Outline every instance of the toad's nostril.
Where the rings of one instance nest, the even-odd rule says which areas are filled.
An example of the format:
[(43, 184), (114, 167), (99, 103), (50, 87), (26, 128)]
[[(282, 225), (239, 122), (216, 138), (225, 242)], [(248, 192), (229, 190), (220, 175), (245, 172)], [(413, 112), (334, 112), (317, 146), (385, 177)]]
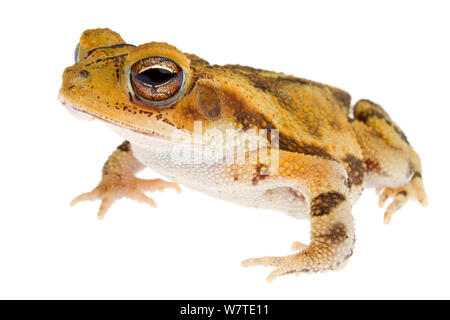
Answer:
[(90, 75), (90, 73), (86, 70), (82, 69), (84, 70), (82, 70), (78, 73), (84, 78), (88, 78)]

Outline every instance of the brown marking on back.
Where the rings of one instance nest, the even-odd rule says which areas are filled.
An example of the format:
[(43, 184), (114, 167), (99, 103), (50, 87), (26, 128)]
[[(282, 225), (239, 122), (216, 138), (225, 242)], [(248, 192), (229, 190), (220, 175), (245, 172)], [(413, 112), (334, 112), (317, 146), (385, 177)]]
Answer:
[[(323, 149), (320, 147), (298, 142), (297, 140), (282, 133), (275, 125), (275, 124), (262, 114), (249, 108), (243, 100), (233, 92), (226, 92), (225, 97), (226, 100), (223, 104), (232, 114), (236, 122), (241, 124), (244, 131), (252, 128), (265, 129), (270, 133), (271, 130), (278, 130), (279, 138), (279, 149), (281, 150), (299, 153), (307, 155), (317, 156), (329, 160), (336, 161), (336, 159)], [(268, 136), (269, 144), (272, 139)]]
[(268, 71), (237, 65), (226, 65), (224, 67), (247, 78), (252, 86), (272, 95), (276, 98), (282, 108), (292, 111), (297, 108), (296, 104), (292, 96), (292, 92), (295, 91), (297, 86), (313, 86), (322, 89), (324, 92), (331, 93), (331, 97), (335, 99), (348, 114), (350, 108), (351, 96), (346, 92), (340, 89), (329, 86), (316, 82), (288, 75), (271, 73), (272, 76), (264, 75)]
[(348, 186), (350, 187), (354, 185), (358, 186), (362, 184), (364, 180), (365, 172), (364, 162), (361, 160), (350, 154), (347, 154), (345, 158), (342, 160), (345, 164), (348, 175)]
[(223, 104), (225, 109), (227, 109), (235, 120), (235, 122), (241, 124), (244, 131), (253, 128), (270, 130), (275, 128), (272, 122), (267, 119), (264, 115), (258, 112), (253, 110), (246, 104), (244, 100), (235, 93), (231, 91), (225, 91)]
[(280, 150), (283, 150), (293, 152), (301, 153), (307, 155), (319, 156), (320, 157), (329, 160), (335, 161), (337, 160), (333, 157), (323, 149), (319, 147), (310, 145), (302, 144), (296, 141), (294, 138), (288, 137), (280, 133), (279, 138)]
[(257, 69), (235, 65), (228, 65), (224, 68), (230, 69), (248, 79), (252, 86), (274, 96), (282, 107), (288, 110), (294, 110), (296, 106), (288, 90), (290, 85), (306, 85), (311, 84), (306, 80), (283, 75), (273, 76), (267, 76), (263, 74), (264, 70)]
[(323, 193), (317, 196), (312, 200), (311, 212), (311, 216), (316, 217), (330, 214), (331, 210), (341, 203), (341, 202), (345, 201), (345, 196), (340, 193), (336, 192), (326, 192), (328, 193)]

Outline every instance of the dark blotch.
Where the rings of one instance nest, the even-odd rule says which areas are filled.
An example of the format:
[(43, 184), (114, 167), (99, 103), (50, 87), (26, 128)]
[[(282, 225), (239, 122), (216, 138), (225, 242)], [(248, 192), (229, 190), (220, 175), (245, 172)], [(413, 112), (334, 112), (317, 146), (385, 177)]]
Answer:
[(343, 161), (346, 165), (346, 167), (348, 175), (348, 186), (350, 187), (354, 185), (360, 185), (363, 183), (365, 174), (364, 162), (362, 160), (358, 159), (352, 155), (348, 154), (343, 160)]
[(316, 217), (319, 216), (328, 215), (331, 211), (331, 210), (345, 200), (345, 196), (340, 193), (336, 192), (328, 192), (319, 195), (312, 200), (311, 215)]
[(337, 222), (333, 227), (328, 233), (317, 236), (317, 237), (318, 238), (313, 240), (321, 242), (321, 240), (327, 243), (331, 242), (334, 245), (338, 245), (342, 243), (347, 239), (348, 239), (347, 231), (345, 226), (343, 223)]
[(320, 147), (316, 147), (311, 145), (300, 144), (294, 139), (286, 136), (280, 133), (279, 136), (279, 142), (280, 146), (278, 147), (282, 150), (293, 152), (301, 153), (307, 155), (319, 156), (320, 157), (328, 160), (337, 161), (333, 157)]

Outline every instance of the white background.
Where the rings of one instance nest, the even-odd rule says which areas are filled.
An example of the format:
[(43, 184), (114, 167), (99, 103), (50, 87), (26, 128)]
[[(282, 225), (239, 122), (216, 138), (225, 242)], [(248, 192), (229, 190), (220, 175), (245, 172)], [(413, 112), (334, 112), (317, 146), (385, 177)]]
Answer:
[[(448, 175), (449, 87), (449, 6), (445, 1), (234, 1), (126, 1), (54, 1), (4, 2), (1, 12), (1, 109), (0, 298), (272, 298), (301, 299), (324, 298), (449, 298), (449, 230), (450, 224)], [(321, 274), (281, 277), (271, 284), (264, 282), (270, 268), (241, 268), (240, 261), (249, 257), (288, 254), (291, 241), (309, 242), (309, 222), (295, 220), (277, 212), (254, 210), (226, 203), (186, 189), (179, 195), (172, 191), (154, 194), (158, 210), (126, 199), (116, 203), (103, 222), (95, 219), (99, 202), (83, 203), (72, 209), (68, 205), (72, 197), (95, 186), (99, 180), (103, 161), (122, 140), (100, 122), (81, 122), (71, 117), (57, 100), (63, 69), (73, 63), (73, 51), (83, 29), (106, 26), (119, 32), (127, 42), (137, 44), (153, 41), (165, 41), (216, 64), (234, 63), (283, 72), (337, 86), (351, 92), (354, 102), (361, 98), (368, 98), (381, 104), (406, 133), (423, 160), (425, 183), (430, 205), (424, 209), (417, 203), (408, 203), (386, 227), (382, 222), (383, 210), (378, 208), (374, 190), (367, 190), (354, 207), (357, 236), (355, 253), (344, 271)], [(141, 176), (156, 177), (155, 173), (148, 169)]]

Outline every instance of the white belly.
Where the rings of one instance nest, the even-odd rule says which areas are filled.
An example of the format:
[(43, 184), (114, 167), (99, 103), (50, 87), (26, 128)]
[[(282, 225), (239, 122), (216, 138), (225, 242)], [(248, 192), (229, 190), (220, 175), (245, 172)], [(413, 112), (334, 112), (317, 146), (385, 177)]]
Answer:
[[(293, 188), (286, 183), (285, 179), (269, 177), (254, 185), (250, 179), (241, 179), (236, 181), (232, 175), (226, 171), (227, 167), (224, 163), (204, 158), (200, 161), (181, 161), (176, 155), (178, 151), (189, 152), (193, 145), (181, 145), (166, 140), (133, 132), (116, 126), (112, 126), (114, 130), (130, 142), (134, 156), (144, 165), (175, 182), (219, 199), (250, 207), (280, 211), (297, 218), (309, 218), (309, 211), (305, 198), (298, 188)], [(201, 152), (207, 155), (208, 152)], [(251, 169), (249, 166), (249, 174)]]
[(173, 161), (172, 156), (170, 152), (161, 152), (162, 148), (150, 148), (137, 144), (132, 144), (133, 153), (140, 162), (164, 176), (173, 181), (216, 198), (246, 206), (256, 208), (277, 210), (298, 218), (307, 218), (309, 212), (304, 198), (302, 194), (287, 185), (280, 179), (267, 178), (255, 185), (249, 180), (244, 180), (236, 181), (226, 170), (226, 166), (221, 163), (187, 163), (181, 164)]

